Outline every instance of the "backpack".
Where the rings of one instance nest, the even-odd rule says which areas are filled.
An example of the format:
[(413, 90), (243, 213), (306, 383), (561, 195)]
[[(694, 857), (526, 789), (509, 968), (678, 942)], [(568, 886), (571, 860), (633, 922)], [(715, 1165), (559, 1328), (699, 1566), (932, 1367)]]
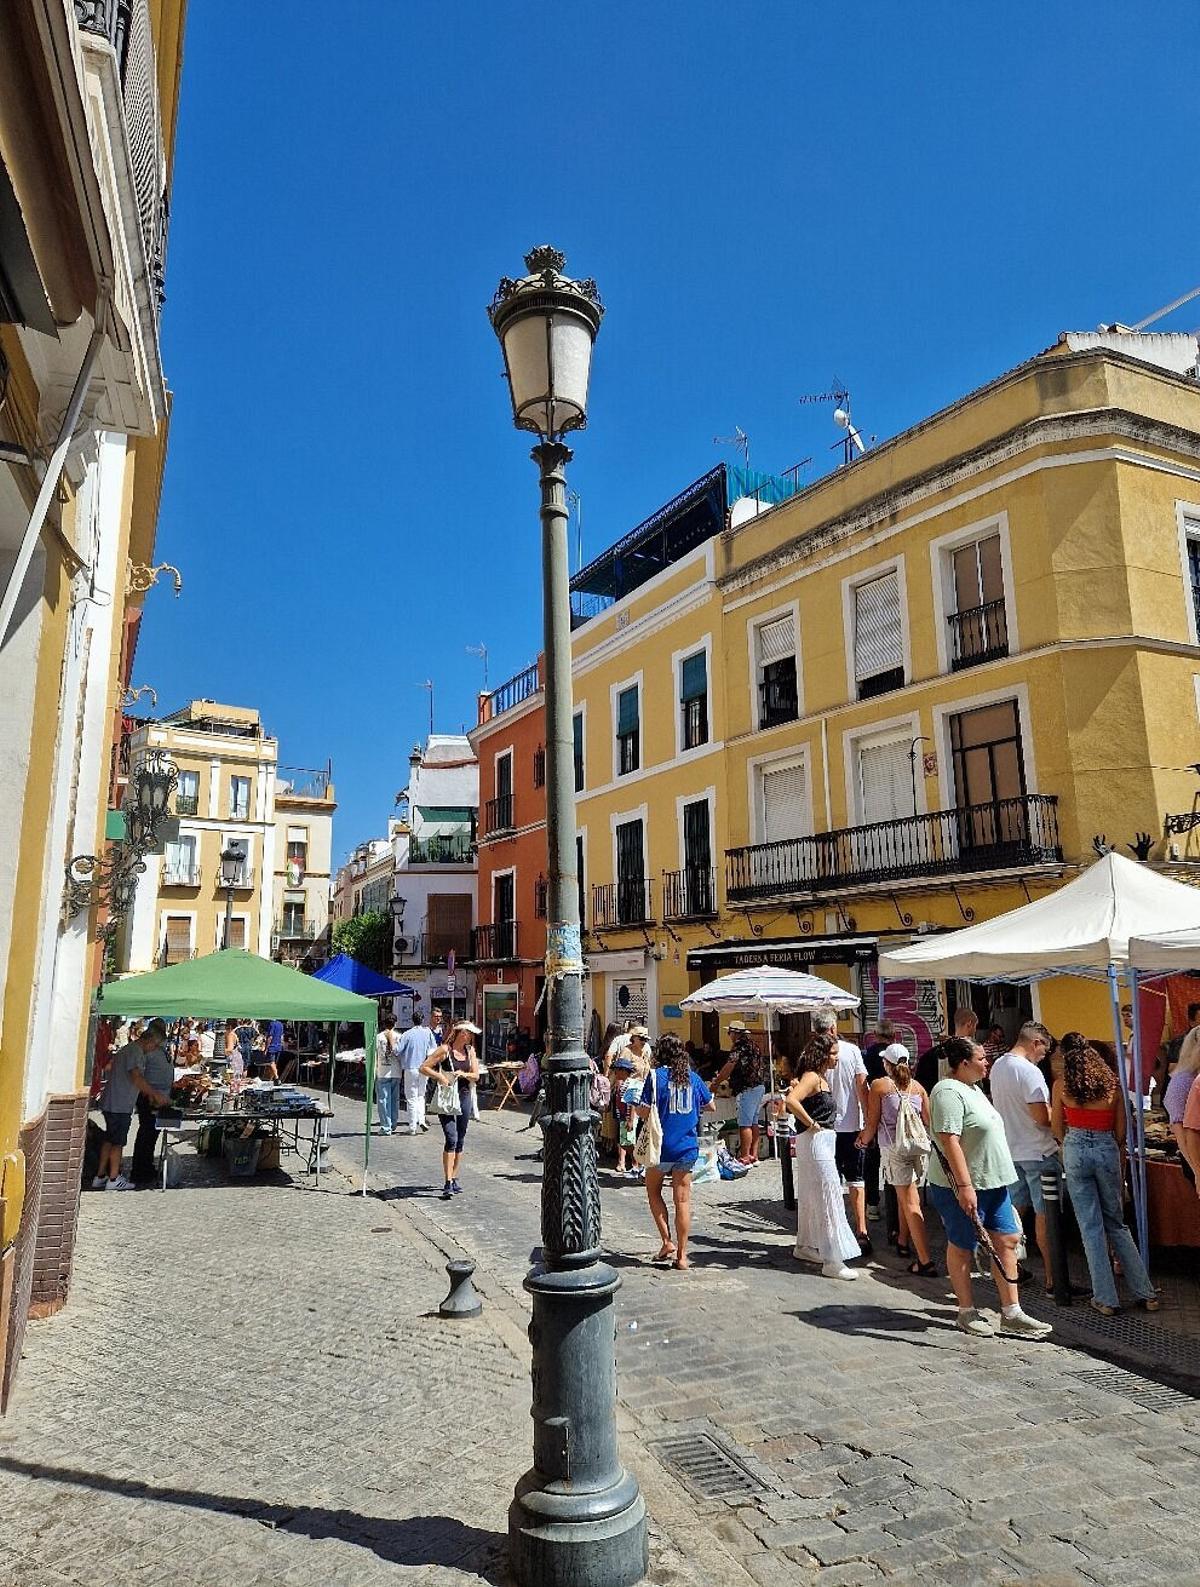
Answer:
[(928, 1157), (931, 1150), (931, 1141), (919, 1111), (907, 1093), (897, 1090), (896, 1094), (899, 1100), (895, 1129), (895, 1152), (903, 1162), (915, 1164)]
[(612, 1091), (610, 1080), (593, 1065), (591, 1077), (589, 1098), (591, 1107), (594, 1111), (602, 1112), (608, 1109), (611, 1103)]

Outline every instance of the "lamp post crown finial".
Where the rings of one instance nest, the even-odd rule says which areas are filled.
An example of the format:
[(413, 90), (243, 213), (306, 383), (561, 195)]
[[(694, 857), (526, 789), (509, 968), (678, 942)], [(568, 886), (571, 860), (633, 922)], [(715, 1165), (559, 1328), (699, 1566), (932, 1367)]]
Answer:
[(546, 271), (562, 272), (566, 261), (564, 253), (550, 245), (541, 245), (532, 249), (525, 257), (525, 265), (532, 275)]

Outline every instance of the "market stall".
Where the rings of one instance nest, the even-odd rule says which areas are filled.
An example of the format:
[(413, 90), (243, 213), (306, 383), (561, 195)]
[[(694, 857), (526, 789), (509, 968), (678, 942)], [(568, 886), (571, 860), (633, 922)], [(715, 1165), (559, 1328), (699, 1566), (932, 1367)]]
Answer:
[[(312, 978), (334, 987), (371, 999), (400, 996), (415, 997), (417, 993), (414, 987), (377, 972), (346, 954), (339, 954), (315, 971)], [(328, 1106), (332, 1109), (337, 1062), (342, 1061), (339, 1057), (336, 1044), (337, 1024), (332, 1023), (329, 1030)], [(365, 1065), (365, 1049), (362, 1060)], [(368, 1118), (370, 1099), (368, 1095)]]
[[(1172, 1137), (1163, 1130), (1160, 1139), (1148, 1142), (1146, 1169), (1150, 1188), (1149, 1203), (1151, 1234), (1156, 1243), (1167, 1246), (1200, 1247), (1200, 1202), (1192, 1185), (1186, 1180)], [(1200, 925), (1179, 930), (1154, 932), (1132, 938), (1129, 944), (1130, 981), (1135, 992), (1147, 979), (1170, 975), (1186, 975), (1200, 968)]]
[(771, 1015), (782, 1014), (812, 1013), (823, 1008), (831, 1008), (840, 1013), (858, 1009), (861, 1000), (842, 988), (807, 973), (776, 968), (764, 965), (732, 972), (705, 984), (681, 1000), (680, 1007), (684, 1013), (761, 1013), (765, 1015), (769, 1077), (768, 1092), (775, 1092), (774, 1056), (771, 1027)]
[(366, 1116), (364, 1126), (364, 1194), (369, 1150), (377, 1008), (374, 1001), (240, 949), (225, 949), (213, 954), (102, 985), (97, 994), (96, 1013), (103, 1016), (226, 1019), (232, 1018), (277, 1019), (317, 1022), (352, 1022), (364, 1025), (366, 1040)]
[(1141, 1050), (1140, 1021), (1134, 1020), (1132, 1053), (1127, 1053), (1120, 1012), (1122, 976), (1131, 986), (1136, 1007), (1136, 972), (1131, 955), (1131, 939), (1145, 940), (1145, 968), (1151, 968), (1149, 943), (1165, 931), (1181, 942), (1180, 933), (1192, 932), (1192, 945), (1179, 951), (1188, 968), (1196, 964), (1196, 944), (1200, 939), (1200, 891), (1111, 852), (1054, 893), (988, 921), (879, 954), (880, 1012), (884, 1013), (885, 979), (919, 978), (1026, 984), (1052, 977), (1078, 975), (1108, 983), (1115, 1045), (1126, 1112), (1139, 1247), (1148, 1260), (1150, 1239), (1146, 1143), (1145, 1067)]

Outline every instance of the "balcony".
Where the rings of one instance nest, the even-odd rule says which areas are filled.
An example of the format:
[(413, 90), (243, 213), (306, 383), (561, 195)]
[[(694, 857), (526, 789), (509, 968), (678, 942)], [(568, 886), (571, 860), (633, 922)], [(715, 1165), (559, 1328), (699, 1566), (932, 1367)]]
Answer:
[(323, 927), (315, 920), (285, 919), (274, 923), (272, 938), (274, 946), (284, 942), (309, 942), (315, 940)]
[(1001, 598), (982, 605), (951, 614), (947, 618), (951, 636), (951, 671), (957, 671), (1009, 655), (1005, 601)]
[(485, 805), (484, 834), (490, 836), (514, 831), (513, 812), (513, 794), (507, 793), (488, 800)]
[(479, 697), (478, 721), (480, 725), (499, 716), (521, 704), (538, 692), (541, 685), (540, 668), (538, 663), (534, 663), (492, 691)]
[(710, 868), (688, 867), (682, 870), (663, 873), (663, 890), (662, 901), (664, 922), (714, 918), (717, 914), (717, 900), (714, 871)]
[(160, 888), (197, 888), (201, 885), (202, 875), (201, 867), (197, 864), (176, 863), (168, 866), (164, 863), (161, 874)]
[(223, 892), (232, 887), (233, 891), (246, 891), (254, 888), (254, 866), (245, 863), (240, 869), (232, 883), (223, 881), (218, 872), (217, 881), (218, 891)]
[(175, 813), (181, 817), (193, 817), (198, 814), (199, 800), (198, 795), (187, 795), (177, 794), (175, 800)]
[(626, 926), (640, 926), (653, 923), (652, 882), (649, 878), (632, 877), (610, 884), (593, 886), (592, 930), (613, 929)]
[(471, 959), (475, 961), (509, 961), (517, 958), (517, 922), (510, 920), (474, 927), (472, 931)]
[(469, 834), (465, 832), (460, 834), (436, 835), (423, 840), (410, 836), (409, 849), (409, 865), (426, 864), (430, 865), (473, 864), (476, 856), (475, 846)]
[(792, 676), (775, 679), (763, 679), (759, 685), (759, 728), (764, 729), (796, 721), (799, 714), (797, 681), (793, 669)]
[(1055, 796), (1025, 796), (727, 851), (727, 897), (732, 904), (877, 884), (1062, 863)]

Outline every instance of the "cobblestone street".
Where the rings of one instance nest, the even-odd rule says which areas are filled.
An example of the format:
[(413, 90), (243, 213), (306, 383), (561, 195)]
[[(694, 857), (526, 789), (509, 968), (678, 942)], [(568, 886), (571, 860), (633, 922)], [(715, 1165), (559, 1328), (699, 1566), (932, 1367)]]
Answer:
[[(184, 1162), (184, 1190), (84, 1199), (74, 1293), (64, 1313), (31, 1327), (14, 1405), (0, 1431), (0, 1582), (18, 1587), (144, 1583), (375, 1584), (505, 1582), (504, 1513), (530, 1447), (524, 1270), (538, 1239), (538, 1141), (509, 1113), (487, 1115), (470, 1133), (460, 1199), (437, 1200), (439, 1133), (372, 1142), (372, 1196), (363, 1200), (338, 1173), (320, 1193), (303, 1183), (196, 1184), (206, 1165)], [(617, 1299), (624, 1457), (640, 1476), (654, 1522), (651, 1577), (663, 1587), (708, 1583), (1076, 1583), (1197, 1582), (1193, 1494), (1200, 1467), (1200, 1406), (1189, 1399), (1156, 1411), (1114, 1393), (1098, 1360), (1063, 1346), (968, 1340), (954, 1330), (944, 1283), (912, 1288), (883, 1261), (851, 1287), (795, 1269), (779, 1214), (777, 1169), (765, 1164), (740, 1184), (698, 1189), (692, 1272), (650, 1268), (653, 1234), (639, 1186), (605, 1184), (605, 1240), (626, 1281)], [(696, 1498), (658, 1457), (665, 1436), (703, 1431), (743, 1462), (743, 1492), (731, 1499)], [(478, 1260), (484, 1316), (452, 1326), (431, 1316), (447, 1287), (441, 1263), (464, 1250)], [(335, 1138), (334, 1160), (350, 1170), (358, 1148), (350, 1133)]]

